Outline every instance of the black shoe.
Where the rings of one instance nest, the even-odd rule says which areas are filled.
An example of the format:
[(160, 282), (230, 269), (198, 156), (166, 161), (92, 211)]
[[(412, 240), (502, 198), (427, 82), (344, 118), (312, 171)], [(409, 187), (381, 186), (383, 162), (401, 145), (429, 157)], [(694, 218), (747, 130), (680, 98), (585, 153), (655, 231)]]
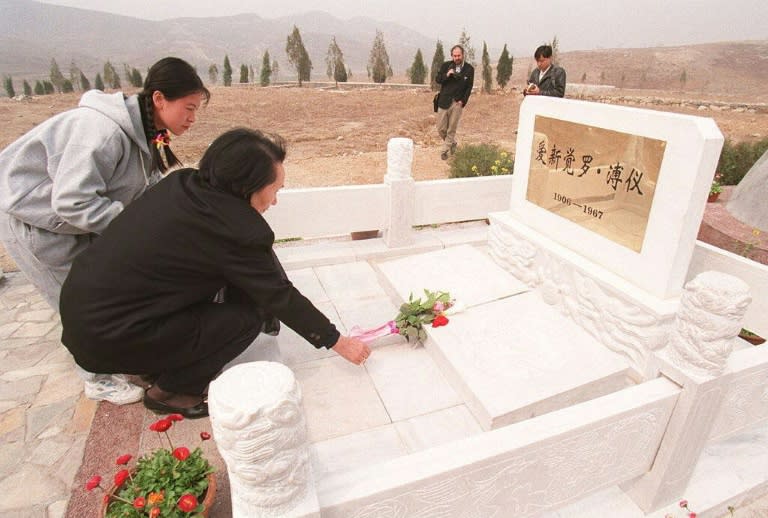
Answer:
[(440, 156), (442, 160), (447, 160), (449, 155), (449, 152), (447, 151), (443, 151)]
[(261, 329), (261, 333), (273, 336), (277, 336), (280, 331), (280, 321), (275, 317), (266, 317), (262, 325)]
[(144, 406), (149, 409), (158, 414), (171, 414), (176, 413), (180, 414), (186, 418), (193, 419), (208, 417), (208, 403), (202, 400), (199, 404), (189, 408), (173, 406), (152, 398), (147, 394), (145, 393), (143, 400)]

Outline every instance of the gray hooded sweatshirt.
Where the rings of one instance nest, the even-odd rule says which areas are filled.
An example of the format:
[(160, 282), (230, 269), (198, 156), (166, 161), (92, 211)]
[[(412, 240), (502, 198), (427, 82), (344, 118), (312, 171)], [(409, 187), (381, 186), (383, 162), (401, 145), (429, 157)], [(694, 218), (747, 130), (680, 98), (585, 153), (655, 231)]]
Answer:
[(148, 186), (159, 180), (159, 172), (151, 170), (151, 158), (141, 119), (137, 96), (125, 97), (122, 93), (106, 94), (96, 89), (83, 94), (78, 108), (57, 115), (34, 128), (0, 153), (0, 210), (32, 227), (57, 234), (100, 234), (125, 206), (143, 193)]

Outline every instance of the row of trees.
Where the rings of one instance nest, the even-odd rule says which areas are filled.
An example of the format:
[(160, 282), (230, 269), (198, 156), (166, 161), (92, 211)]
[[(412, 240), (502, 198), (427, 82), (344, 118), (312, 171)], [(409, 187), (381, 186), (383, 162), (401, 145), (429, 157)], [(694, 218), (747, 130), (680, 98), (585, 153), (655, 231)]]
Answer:
[[(64, 93), (76, 91), (85, 91), (92, 88), (91, 83), (85, 75), (73, 60), (70, 65), (68, 77), (63, 74), (56, 60), (52, 59), (49, 72), (49, 80), (37, 80), (33, 88), (25, 78), (22, 83), (23, 95), (47, 95), (55, 92)], [(103, 77), (100, 71), (94, 79), (93, 88), (103, 90), (107, 88), (118, 89), (122, 86), (120, 74), (111, 62), (107, 61), (103, 67)], [(142, 75), (139, 70), (124, 63), (122, 72), (128, 84), (135, 87), (141, 87), (143, 83)], [(6, 94), (10, 97), (15, 97), (16, 93), (11, 75), (5, 76), (3, 81)]]
[[(51, 63), (50, 81), (37, 81), (33, 93), (40, 95), (49, 93), (91, 89), (91, 84), (73, 60), (70, 66), (69, 77), (65, 77), (54, 58)], [(296, 73), (299, 84), (310, 80), (313, 65), (302, 39), (299, 28), (295, 26), (287, 37), (285, 51), (289, 62)], [(435, 78), (440, 66), (447, 58), (442, 42), (438, 39), (430, 68), (427, 69), (421, 49), (417, 50), (411, 66), (405, 71), (412, 84), (425, 84), (429, 74), (432, 90), (438, 89)], [(366, 68), (368, 77), (375, 83), (383, 83), (394, 75), (382, 32), (377, 29)], [(338, 83), (347, 81), (353, 76), (350, 68), (346, 65), (343, 52), (333, 36), (325, 56), (326, 76)], [(93, 86), (98, 89), (118, 89), (122, 87), (120, 74), (108, 60), (103, 67), (103, 74), (97, 73)], [(496, 82), (503, 91), (512, 76), (513, 60), (505, 45), (496, 65)], [(220, 72), (223, 86), (231, 86), (234, 72), (228, 55), (226, 54), (221, 72), (216, 64), (210, 64), (207, 74), (211, 83), (218, 83)], [(258, 81), (261, 86), (268, 86), (279, 71), (278, 61), (272, 60), (267, 49), (263, 54)], [(492, 69), (486, 43), (483, 41), (482, 61), (480, 71), (483, 91), (490, 92), (492, 87)], [(133, 87), (141, 87), (143, 82), (141, 73), (137, 69), (123, 64), (123, 77)], [(458, 42), (465, 50), (465, 60), (475, 65), (475, 50), (464, 28)], [(239, 83), (255, 83), (257, 74), (252, 65), (240, 64)], [(11, 97), (16, 96), (12, 78), (8, 76), (3, 79), (6, 92)], [(33, 89), (25, 79), (23, 86), (25, 95), (32, 95)]]

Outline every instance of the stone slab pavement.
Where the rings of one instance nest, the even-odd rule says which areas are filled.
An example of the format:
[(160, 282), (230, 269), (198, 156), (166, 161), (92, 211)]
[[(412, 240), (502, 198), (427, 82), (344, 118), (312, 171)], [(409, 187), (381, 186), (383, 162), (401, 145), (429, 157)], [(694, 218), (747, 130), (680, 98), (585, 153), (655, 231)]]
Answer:
[[(73, 359), (60, 342), (61, 327), (59, 318), (21, 273), (13, 272), (0, 277), (0, 495), (0, 515), (4, 518), (53, 518), (95, 516), (99, 497), (93, 493), (83, 497), (82, 481), (91, 474), (113, 464), (116, 455), (138, 451), (148, 446), (140, 444), (141, 432), (153, 418), (140, 404), (117, 407), (107, 403), (98, 404), (84, 397), (82, 383), (75, 372)], [(278, 252), (283, 262), (295, 267), (319, 261), (331, 264), (336, 256), (357, 260), (387, 254), (379, 238), (351, 246), (348, 241), (322, 243), (315, 247), (287, 248)], [(409, 251), (400, 250), (396, 254), (413, 253), (468, 242), (481, 243), (485, 237), (484, 229), (460, 228), (450, 232), (424, 231)], [(749, 506), (736, 510), (736, 517), (768, 517), (768, 495)], [(228, 507), (228, 487), (219, 485), (215, 516), (225, 518)], [(197, 421), (195, 428), (205, 429), (209, 422), (205, 419)], [(206, 454), (213, 456), (215, 448), (210, 440)], [(108, 470), (100, 473), (108, 479), (113, 471)]]

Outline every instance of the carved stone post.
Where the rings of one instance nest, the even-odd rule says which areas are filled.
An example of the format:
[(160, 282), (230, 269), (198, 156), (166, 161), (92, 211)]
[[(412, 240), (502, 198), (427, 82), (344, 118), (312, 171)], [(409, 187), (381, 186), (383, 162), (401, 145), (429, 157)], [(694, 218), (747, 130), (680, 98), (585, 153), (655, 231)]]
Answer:
[(415, 185), (412, 175), (414, 144), (412, 140), (407, 138), (393, 138), (388, 141), (387, 154), (387, 172), (384, 178), (384, 182), (388, 187), (388, 198), (385, 211), (385, 217), (386, 227), (384, 233), (384, 239), (387, 247), (399, 247), (409, 245), (413, 240), (413, 233), (412, 229), (414, 218)]
[(226, 371), (210, 384), (208, 401), (212, 428), (218, 449), (226, 464), (231, 488), (232, 514), (233, 518), (290, 517), (319, 517), (319, 508), (310, 470), (305, 420), (301, 406), (301, 391), (291, 370), (282, 364), (271, 362), (252, 362), (238, 365)]
[(738, 278), (718, 272), (703, 272), (686, 285), (667, 348), (654, 354), (661, 373), (683, 387), (651, 470), (640, 478), (626, 485), (624, 489), (644, 512), (650, 512), (681, 497), (710, 434), (711, 428), (722, 402), (724, 390), (731, 376), (723, 373), (735, 339), (741, 328), (741, 323), (751, 299), (748, 286)]

